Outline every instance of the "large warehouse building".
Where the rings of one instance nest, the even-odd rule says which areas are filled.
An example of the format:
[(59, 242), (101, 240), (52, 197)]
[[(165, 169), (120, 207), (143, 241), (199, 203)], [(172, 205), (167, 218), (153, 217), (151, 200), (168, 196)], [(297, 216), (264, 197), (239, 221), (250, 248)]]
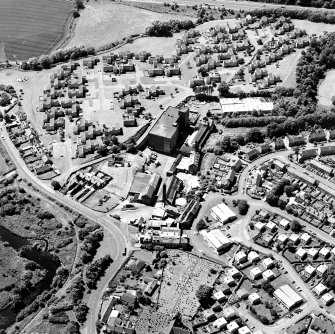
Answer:
[(274, 291), (274, 296), (289, 310), (290, 310), (301, 303), (302, 303), (303, 300), (301, 296), (297, 293), (288, 285), (284, 285)]
[(134, 196), (136, 201), (149, 205), (153, 202), (154, 197), (157, 193), (160, 183), (161, 177), (158, 173), (148, 174), (139, 172), (135, 176), (131, 187), (128, 195)]
[(211, 209), (211, 214), (213, 218), (217, 220), (223, 224), (230, 222), (236, 219), (237, 217), (236, 215), (226, 204), (222, 203), (217, 205)]
[(219, 254), (228, 249), (227, 248), (231, 246), (231, 241), (225, 236), (221, 230), (217, 229), (212, 230), (208, 232), (206, 231), (202, 231), (201, 233), (206, 241), (208, 242), (210, 246), (214, 248), (217, 252)]
[(178, 109), (173, 107), (169, 107), (166, 111), (164, 111), (156, 123), (151, 130), (148, 135), (148, 146), (152, 148), (156, 151), (161, 152), (167, 154), (171, 154), (175, 147), (176, 147), (177, 141), (181, 134), (188, 128), (189, 124), (189, 112), (188, 108)]

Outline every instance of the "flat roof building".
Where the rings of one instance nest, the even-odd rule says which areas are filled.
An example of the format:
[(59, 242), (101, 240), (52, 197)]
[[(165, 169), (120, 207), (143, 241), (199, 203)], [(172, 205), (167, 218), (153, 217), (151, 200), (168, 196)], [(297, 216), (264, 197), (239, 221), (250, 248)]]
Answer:
[(284, 285), (274, 291), (274, 295), (286, 308), (290, 310), (301, 303), (303, 300), (299, 294), (294, 291), (291, 287), (287, 285)]
[(211, 209), (211, 215), (212, 215), (214, 219), (218, 220), (223, 224), (230, 222), (236, 219), (237, 217), (236, 215), (226, 204), (222, 203), (215, 206)]
[(210, 242), (209, 243), (217, 252), (219, 254), (228, 248), (232, 244), (230, 240), (225, 236), (221, 230), (217, 229), (214, 229), (208, 232), (204, 230), (201, 233), (206, 241)]
[(273, 111), (273, 102), (262, 98), (247, 98), (243, 99), (235, 98), (221, 98), (220, 101), (222, 112), (223, 114), (232, 113), (241, 114), (250, 113), (255, 110), (260, 111), (265, 113)]
[(176, 146), (179, 135), (187, 129), (189, 125), (189, 109), (178, 109), (173, 107), (169, 107), (168, 109), (163, 112), (153, 127), (150, 131), (148, 135), (148, 145), (157, 151), (168, 154), (172, 153), (172, 152)]

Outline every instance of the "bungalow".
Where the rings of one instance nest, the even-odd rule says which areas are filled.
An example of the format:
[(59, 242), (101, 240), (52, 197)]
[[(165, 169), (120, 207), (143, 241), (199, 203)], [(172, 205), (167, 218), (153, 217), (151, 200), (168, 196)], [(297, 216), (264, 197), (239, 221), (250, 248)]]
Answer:
[(305, 259), (306, 255), (307, 255), (307, 251), (305, 249), (301, 248), (300, 248), (296, 251), (295, 255), (301, 260)]
[(260, 301), (260, 296), (256, 293), (251, 293), (248, 298), (249, 302), (253, 305), (258, 304)]
[(253, 280), (255, 280), (261, 277), (262, 275), (262, 271), (257, 267), (253, 267), (250, 271), (250, 275)]
[(328, 306), (334, 302), (334, 296), (333, 296), (329, 293), (325, 293), (327, 294), (324, 294), (321, 298), (322, 303), (327, 306)]
[(251, 251), (248, 255), (248, 261), (250, 261), (252, 263), (256, 262), (260, 259), (259, 254), (253, 251)]
[(318, 296), (320, 296), (326, 292), (327, 291), (327, 287), (324, 284), (320, 283), (318, 284), (313, 288), (313, 292)]
[(265, 270), (267, 271), (264, 271), (262, 275), (263, 279), (265, 279), (267, 281), (273, 280), (275, 277), (275, 275), (273, 271), (269, 269)]
[(267, 270), (273, 267), (274, 265), (274, 261), (270, 258), (266, 258), (262, 260), (261, 264), (263, 268)]
[(318, 250), (314, 248), (310, 248), (308, 251), (308, 258), (310, 258), (312, 260), (316, 259), (318, 255), (319, 251)]
[(316, 268), (311, 265), (307, 265), (304, 270), (304, 272), (307, 277), (311, 277), (315, 274), (316, 270)]
[(287, 219), (283, 218), (279, 223), (279, 226), (285, 230), (288, 230), (290, 227), (290, 223)]

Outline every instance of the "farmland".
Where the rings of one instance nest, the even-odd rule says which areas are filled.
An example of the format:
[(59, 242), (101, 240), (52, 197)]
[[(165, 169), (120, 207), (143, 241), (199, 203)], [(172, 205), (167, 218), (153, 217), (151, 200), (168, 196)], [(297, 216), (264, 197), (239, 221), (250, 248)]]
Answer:
[(81, 45), (88, 46), (99, 47), (121, 39), (132, 34), (137, 34), (144, 33), (145, 28), (152, 22), (156, 20), (160, 20), (165, 21), (173, 18), (181, 20), (191, 18), (180, 15), (174, 15), (157, 13), (146, 10), (124, 5), (111, 3), (88, 3), (82, 12), (80, 17), (77, 22), (73, 37), (69, 41), (67, 46), (77, 46)]
[(332, 70), (327, 73), (325, 78), (321, 84), (320, 85), (318, 91), (318, 96), (319, 104), (327, 106), (329, 106), (333, 103), (331, 103), (331, 97), (335, 95), (334, 84), (335, 74), (335, 70)]
[(62, 39), (66, 25), (70, 17), (70, 12), (73, 7), (73, 3), (60, 0), (1, 0), (0, 23), (0, 40), (4, 45), (4, 50), (0, 47), (0, 58), (5, 58), (3, 52), (8, 59), (25, 59), (47, 53)]

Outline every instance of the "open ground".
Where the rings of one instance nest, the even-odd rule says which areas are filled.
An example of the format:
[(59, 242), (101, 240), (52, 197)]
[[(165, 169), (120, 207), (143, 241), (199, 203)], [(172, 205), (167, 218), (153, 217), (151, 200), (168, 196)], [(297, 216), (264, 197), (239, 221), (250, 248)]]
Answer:
[(77, 22), (73, 37), (69, 41), (67, 46), (77, 46), (81, 45), (88, 46), (99, 47), (121, 39), (130, 35), (144, 33), (146, 27), (152, 22), (157, 20), (162, 21), (166, 21), (172, 18), (182, 20), (191, 18), (178, 15), (163, 14), (116, 3), (92, 3), (94, 2), (86, 4), (86, 8), (81, 12), (81, 15)]
[(62, 39), (68, 22), (71, 16), (71, 10), (73, 7), (73, 3), (69, 1), (55, 0), (1, 0), (0, 21), (0, 40), (4, 47), (0, 47), (0, 59), (6, 58), (14, 60), (16, 59), (21, 60), (47, 53)]

